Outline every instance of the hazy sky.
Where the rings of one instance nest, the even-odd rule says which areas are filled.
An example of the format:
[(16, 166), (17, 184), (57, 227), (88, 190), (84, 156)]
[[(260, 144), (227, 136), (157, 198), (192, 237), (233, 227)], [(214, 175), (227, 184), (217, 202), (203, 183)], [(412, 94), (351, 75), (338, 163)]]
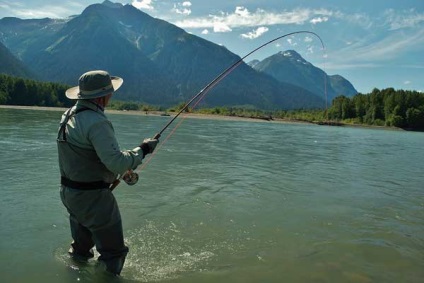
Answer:
[[(149, 0), (134, 1), (119, 0), (123, 4), (131, 4), (152, 16), (165, 20), (182, 28), (186, 31), (215, 43), (223, 45), (234, 53), (243, 56), (260, 45), (276, 37), (293, 31), (306, 30), (317, 33), (325, 43), (325, 50), (322, 49), (318, 39), (310, 35), (298, 35), (278, 41), (249, 57), (246, 61), (264, 58), (283, 50), (293, 49), (313, 64), (321, 68), (329, 74), (340, 74), (350, 81), (359, 92), (368, 93), (375, 87), (424, 91), (424, 0), (264, 0), (242, 0), (238, 1), (226, 0), (193, 0), (189, 1)], [(103, 1), (79, 0), (58, 1), (54, 0), (18, 0), (10, 1), (0, 0), (0, 18), (11, 16), (22, 18), (63, 18), (79, 14), (89, 5)]]

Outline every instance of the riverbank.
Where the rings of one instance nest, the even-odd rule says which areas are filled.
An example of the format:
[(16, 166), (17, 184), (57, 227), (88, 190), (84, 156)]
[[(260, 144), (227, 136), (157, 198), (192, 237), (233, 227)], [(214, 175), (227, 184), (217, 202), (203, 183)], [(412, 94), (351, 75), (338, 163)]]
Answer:
[[(251, 117), (228, 116), (220, 115), (207, 114), (191, 113), (182, 113), (181, 117), (185, 118), (204, 119), (226, 120), (262, 122), (263, 121), (285, 123), (311, 123), (306, 121), (291, 120), (279, 119), (270, 119)], [(106, 109), (105, 112), (111, 114), (137, 115), (144, 116), (168, 116), (171, 118), (177, 114), (173, 112), (157, 111), (152, 111), (116, 110)], [(58, 107), (27, 106), (11, 105), (0, 105), (0, 109), (16, 109), (25, 110), (48, 111), (53, 111), (64, 112), (68, 108)]]
[[(261, 117), (251, 117), (229, 116), (209, 114), (189, 113), (181, 113), (181, 118), (207, 119), (240, 121), (259, 122), (280, 123), (303, 124), (311, 124), (329, 126), (349, 127), (394, 130), (402, 130), (404, 129), (392, 127), (358, 124), (349, 124), (347, 123), (330, 121), (326, 122), (318, 121), (320, 122), (312, 122), (303, 120)], [(169, 116), (170, 118), (174, 117), (176, 113), (172, 112), (158, 111), (146, 111), (124, 110), (116, 110), (106, 109), (105, 112), (112, 114), (137, 115), (144, 116)], [(10, 105), (0, 105), (0, 109), (14, 109), (44, 111), (53, 111), (64, 112), (68, 108), (58, 107), (28, 106)]]

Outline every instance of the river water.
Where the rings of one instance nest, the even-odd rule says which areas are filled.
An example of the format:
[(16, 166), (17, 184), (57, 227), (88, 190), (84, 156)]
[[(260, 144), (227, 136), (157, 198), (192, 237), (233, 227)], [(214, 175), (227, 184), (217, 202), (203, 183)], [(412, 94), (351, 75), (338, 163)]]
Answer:
[[(158, 149), (157, 153), (140, 173), (140, 181), (134, 186), (120, 185), (114, 192), (121, 209), (126, 241), (130, 249), (120, 282), (424, 282), (424, 133), (344, 127), (333, 127), (299, 124), (201, 119), (185, 119), (176, 132)], [(60, 201), (58, 182), (59, 178), (55, 138), (61, 112), (11, 109), (0, 109), (0, 178), (1, 182), (0, 213), (0, 276), (2, 282), (106, 282), (96, 270), (95, 260), (84, 266), (75, 264), (68, 258), (67, 251), (71, 239), (68, 224), (68, 216)], [(132, 148), (145, 137), (151, 137), (169, 121), (170, 117), (109, 114), (122, 148)]]

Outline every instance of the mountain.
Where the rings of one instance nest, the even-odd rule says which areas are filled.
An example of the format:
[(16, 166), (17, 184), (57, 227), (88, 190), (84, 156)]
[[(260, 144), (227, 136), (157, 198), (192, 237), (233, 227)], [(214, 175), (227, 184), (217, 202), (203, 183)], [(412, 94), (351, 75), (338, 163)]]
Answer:
[(336, 95), (343, 95), (348, 96), (350, 97), (355, 95), (358, 93), (356, 89), (354, 87), (348, 80), (343, 77), (339, 75), (333, 75), (329, 76), (331, 86), (334, 91), (335, 91)]
[(323, 97), (326, 90), (328, 99), (331, 100), (338, 95), (352, 96), (358, 93), (351, 83), (340, 75), (329, 76), (322, 70), (316, 67), (306, 60), (294, 50), (287, 50), (273, 55), (261, 61), (257, 60), (249, 62), (249, 65), (260, 72), (268, 74), (282, 82), (289, 82), (298, 86), (303, 87), (318, 96)]
[[(4, 18), (0, 20), (0, 40), (20, 59), (40, 76), (42, 80), (76, 85), (79, 76), (87, 70), (104, 69), (115, 75), (123, 77), (125, 83), (114, 98), (164, 106), (174, 105), (186, 101), (197, 93), (225, 69), (241, 58), (223, 47), (191, 34), (165, 21), (154, 18), (130, 5), (124, 5), (106, 1), (101, 4), (90, 5), (79, 15), (66, 19), (36, 19), (24, 20), (16, 18)], [(265, 73), (257, 71), (243, 63), (212, 89), (202, 103), (206, 106), (252, 106), (264, 109), (284, 109), (321, 107), (325, 105), (324, 99), (313, 94), (310, 90), (300, 87), (289, 81), (282, 82)]]
[(34, 78), (35, 76), (31, 71), (27, 69), (23, 63), (18, 59), (0, 42), (0, 73), (7, 74), (13, 76), (28, 78)]

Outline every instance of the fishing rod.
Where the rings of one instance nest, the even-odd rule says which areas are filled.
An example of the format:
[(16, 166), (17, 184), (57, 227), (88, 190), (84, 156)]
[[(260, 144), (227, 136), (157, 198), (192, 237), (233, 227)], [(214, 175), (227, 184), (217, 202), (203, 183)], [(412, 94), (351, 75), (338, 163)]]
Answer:
[(152, 139), (157, 139), (161, 137), (162, 133), (171, 125), (180, 114), (187, 110), (191, 103), (197, 99), (198, 97), (203, 96), (211, 89), (230, 73), (244, 61), (247, 57), (266, 46), (282, 38), (296, 34), (305, 33), (312, 34), (317, 37), (320, 41), (323, 49), (325, 49), (324, 44), (322, 40), (319, 35), (313, 32), (309, 31), (295, 31), (275, 38), (267, 42), (256, 48), (241, 58), (226, 69), (214, 79), (187, 102), (183, 108), (159, 131)]
[[(249, 56), (266, 46), (276, 41), (281, 39), (292, 35), (305, 33), (313, 35), (318, 38), (324, 51), (325, 47), (323, 41), (319, 35), (314, 32), (303, 30), (288, 33), (277, 37), (273, 39), (268, 41), (256, 48), (251, 51), (231, 65), (216, 77), (208, 84), (189, 100), (165, 126), (157, 133), (153, 137), (153, 139), (159, 139), (163, 133), (177, 118), (181, 114), (188, 109), (188, 108), (196, 99), (200, 97), (197, 103), (206, 95), (209, 90), (210, 90), (229, 74), (236, 68)], [(138, 173), (130, 171), (117, 178), (110, 188), (112, 191), (119, 183), (121, 178), (129, 185), (134, 185), (138, 180)], [(326, 88), (326, 81), (325, 86)]]

